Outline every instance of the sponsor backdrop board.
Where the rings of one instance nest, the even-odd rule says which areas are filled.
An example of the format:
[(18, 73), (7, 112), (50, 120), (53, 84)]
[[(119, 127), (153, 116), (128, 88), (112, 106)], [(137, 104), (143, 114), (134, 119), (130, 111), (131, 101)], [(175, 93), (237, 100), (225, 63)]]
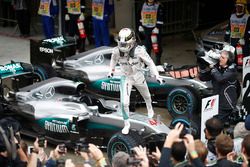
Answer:
[(217, 95), (213, 95), (215, 96), (212, 96), (205, 98), (202, 99), (202, 105), (201, 112), (202, 110), (201, 117), (201, 141), (205, 142), (206, 138), (205, 140), (204, 128), (205, 130), (205, 124), (206, 120), (210, 119), (212, 116), (213, 118), (213, 116), (218, 114), (219, 98), (219, 96)]
[(250, 89), (249, 83), (250, 85), (250, 56), (246, 57), (244, 57), (243, 60), (243, 70), (242, 75), (243, 73), (242, 82), (242, 108), (244, 111), (249, 113), (250, 109), (250, 99), (249, 95)]

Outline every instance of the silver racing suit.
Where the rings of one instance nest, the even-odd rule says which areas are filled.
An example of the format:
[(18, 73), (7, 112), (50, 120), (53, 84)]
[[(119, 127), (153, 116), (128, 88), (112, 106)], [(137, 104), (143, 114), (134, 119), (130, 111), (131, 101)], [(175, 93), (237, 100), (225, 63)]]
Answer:
[(142, 46), (134, 46), (136, 47), (133, 53), (129, 52), (130, 53), (124, 53), (123, 57), (120, 52), (118, 47), (115, 47), (112, 54), (110, 66), (112, 71), (111, 70), (110, 74), (114, 72), (115, 67), (118, 62), (119, 64), (121, 69), (122, 77), (121, 75), (120, 88), (120, 96), (121, 106), (123, 117), (124, 121), (125, 120), (129, 119), (129, 111), (130, 97), (132, 86), (135, 86), (145, 100), (148, 113), (153, 113), (154, 112), (152, 106), (151, 101), (151, 97), (143, 72), (143, 68), (144, 68), (146, 64), (148, 68), (149, 67), (151, 75), (155, 76), (157, 79), (159, 76), (159, 74), (155, 65), (153, 61), (146, 51), (144, 47)]

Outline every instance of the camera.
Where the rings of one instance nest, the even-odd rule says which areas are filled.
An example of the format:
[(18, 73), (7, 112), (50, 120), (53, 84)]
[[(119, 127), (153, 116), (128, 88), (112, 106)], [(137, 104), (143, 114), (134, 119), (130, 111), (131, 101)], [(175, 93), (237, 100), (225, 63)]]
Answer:
[(89, 152), (89, 145), (86, 143), (76, 143), (75, 145), (75, 149), (74, 149), (76, 153), (83, 152)]
[(58, 146), (59, 150), (58, 149), (59, 154), (63, 154), (66, 153), (66, 145), (65, 144), (61, 144)]

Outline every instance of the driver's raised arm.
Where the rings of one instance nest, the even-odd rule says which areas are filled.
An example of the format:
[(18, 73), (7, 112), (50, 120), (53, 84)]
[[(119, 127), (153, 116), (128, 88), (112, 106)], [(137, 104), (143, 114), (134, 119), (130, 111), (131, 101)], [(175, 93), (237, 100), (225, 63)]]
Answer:
[(159, 74), (157, 69), (153, 61), (150, 56), (143, 47), (139, 46), (138, 46), (135, 51), (135, 54), (138, 55), (139, 55), (139, 56), (145, 64), (149, 67), (151, 75), (152, 75), (157, 78), (159, 77)]

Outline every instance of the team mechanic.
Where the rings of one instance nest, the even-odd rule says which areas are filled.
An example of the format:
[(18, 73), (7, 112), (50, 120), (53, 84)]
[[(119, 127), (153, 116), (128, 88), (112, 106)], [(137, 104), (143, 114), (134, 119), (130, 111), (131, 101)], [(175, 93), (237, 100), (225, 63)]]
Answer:
[(162, 46), (162, 42), (161, 44), (162, 39), (162, 35), (163, 15), (163, 8), (161, 4), (156, 0), (146, 0), (143, 5), (141, 11), (141, 17), (140, 21), (139, 32), (142, 32), (145, 36), (144, 44), (146, 47), (148, 54), (151, 55), (152, 43), (151, 35), (153, 34), (157, 35), (158, 50), (155, 54), (156, 58), (155, 57), (156, 61), (155, 60), (156, 65), (160, 65), (161, 64)]
[(247, 7), (247, 1), (245, 0), (236, 0), (235, 5), (235, 13), (232, 14), (227, 28), (226, 29), (225, 37), (224, 37), (226, 42), (228, 42), (233, 46), (236, 48), (237, 44), (240, 44), (243, 48), (243, 53), (244, 57), (248, 56), (249, 54), (249, 48), (250, 28), (250, 21), (248, 12)]
[(130, 129), (129, 114), (129, 106), (131, 90), (133, 85), (136, 87), (144, 99), (145, 100), (148, 113), (148, 118), (150, 119), (154, 117), (154, 113), (151, 102), (151, 96), (142, 70), (146, 65), (149, 67), (150, 71), (156, 78), (161, 85), (163, 81), (159, 76), (157, 69), (153, 61), (149, 55), (146, 51), (144, 47), (137, 45), (136, 40), (135, 33), (132, 29), (128, 28), (124, 28), (119, 31), (117, 42), (118, 46), (114, 48), (111, 59), (110, 66), (110, 71), (107, 77), (112, 77), (115, 71), (115, 67), (118, 62), (120, 65), (122, 74), (120, 82), (120, 95), (121, 107), (125, 126), (122, 130), (122, 134), (128, 134)]

